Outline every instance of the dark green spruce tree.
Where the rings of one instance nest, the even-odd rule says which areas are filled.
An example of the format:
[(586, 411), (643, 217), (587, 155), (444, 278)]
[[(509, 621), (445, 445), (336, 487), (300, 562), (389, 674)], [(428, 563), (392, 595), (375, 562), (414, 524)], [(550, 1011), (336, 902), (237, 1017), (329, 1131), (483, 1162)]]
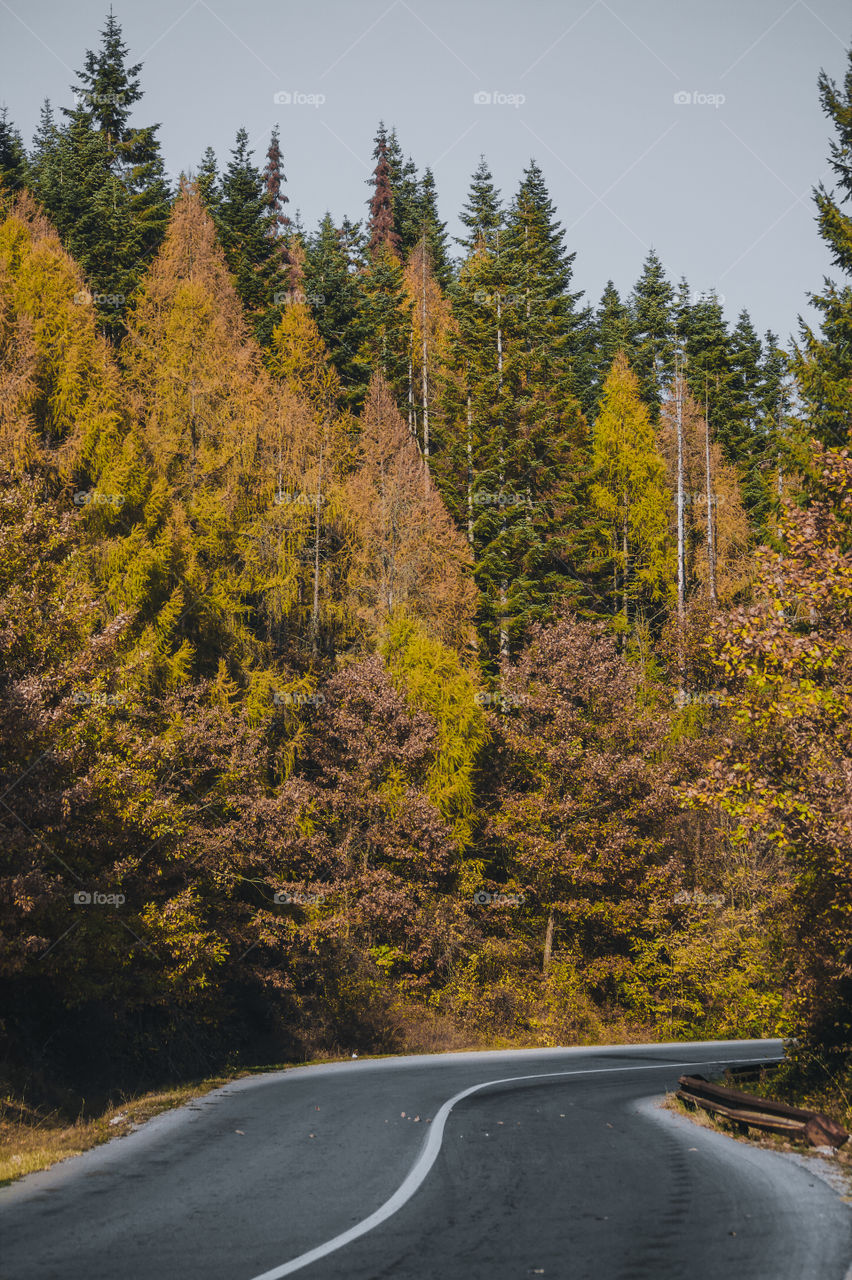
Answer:
[(373, 154), (376, 164), (369, 182), (373, 190), (368, 206), (366, 269), (362, 274), (364, 337), (359, 356), (368, 372), (381, 371), (391, 386), (402, 410), (408, 395), (412, 304), (406, 293), (401, 257), (402, 244), (394, 222), (394, 201), (389, 138), (384, 126), (380, 122)]
[(254, 163), (246, 129), (241, 127), (238, 131), (229, 163), (222, 176), (213, 202), (208, 203), (229, 268), (234, 276), (238, 293), (255, 336), (262, 346), (267, 346), (282, 313), (289, 287), (289, 273), (285, 264), (277, 231), (280, 217), (280, 187), (276, 202), (271, 202), (267, 180)]
[(361, 255), (351, 229), (335, 228), (330, 214), (326, 213), (316, 233), (307, 239), (304, 269), (304, 291), (330, 358), (341, 378), (344, 404), (352, 410), (362, 407), (370, 372), (363, 355), (366, 340), (365, 299)]
[(81, 305), (93, 305), (104, 332), (118, 340), (124, 333), (123, 317), (143, 275), (145, 264), (140, 235), (132, 215), (130, 192), (112, 166), (112, 154), (105, 135), (93, 127), (91, 117), (81, 105), (55, 134), (55, 144), (40, 157), (34, 186), (65, 247), (82, 269), (91, 291), (77, 299)]
[(129, 123), (134, 106), (143, 98), (139, 76), (141, 64), (127, 66), (127, 51), (116, 16), (109, 12), (98, 51), (88, 50), (73, 91), (77, 100), (73, 108), (63, 108), (64, 126), (58, 127), (46, 102), (33, 148), (32, 184), (68, 250), (77, 259), (87, 278), (102, 327), (114, 338), (123, 335), (125, 312), (163, 238), (170, 211), (170, 196), (157, 136), (158, 124), (139, 128)]
[[(386, 150), (393, 216), (393, 225), (399, 254), (404, 260), (418, 241), (421, 233), (421, 217), (419, 184), (416, 166), (411, 157), (405, 158), (395, 129), (391, 129), (386, 140)], [(383, 127), (380, 125), (374, 158), (379, 159), (378, 147)]]
[(578, 324), (577, 295), (571, 291), (572, 256), (564, 251), (563, 236), (538, 167), (531, 163), (501, 230), (498, 197), (484, 162), (476, 172), (464, 216), (468, 251), (451, 294), (457, 328), (452, 342), (447, 381), (446, 410), (454, 425), (448, 434), (456, 443), (445, 461), (450, 505), (472, 544), (475, 576), (481, 591), (479, 626), (485, 662), (494, 670), (506, 663), (533, 622), (549, 617), (568, 593), (577, 602), (578, 530), (582, 522), (582, 486), (587, 466), (585, 422), (573, 391)]
[(641, 394), (651, 413), (653, 421), (658, 421), (664, 388), (669, 385), (674, 374), (675, 343), (674, 291), (659, 257), (652, 248), (646, 258), (641, 275), (634, 288), (631, 299), (634, 332), (632, 351), (627, 353), (632, 367), (639, 380)]
[(212, 147), (208, 146), (203, 155), (196, 174), (196, 180), (199, 193), (206, 207), (214, 218), (221, 200), (221, 191), (217, 160)]
[(583, 404), (583, 409), (589, 419), (596, 415), (605, 382), (618, 351), (623, 351), (630, 361), (633, 354), (633, 321), (630, 307), (622, 301), (613, 281), (608, 280), (593, 320), (592, 375)]
[(120, 26), (111, 9), (107, 18), (99, 51), (87, 51), (83, 70), (78, 73), (78, 84), (75, 88), (79, 104), (89, 112), (94, 126), (105, 139), (110, 153), (112, 171), (120, 176), (130, 196), (130, 210), (141, 253), (147, 265), (163, 238), (170, 211), (171, 194), (166, 179), (158, 138), (159, 124), (137, 128), (130, 124), (132, 109), (143, 97), (139, 77), (143, 64), (126, 67), (128, 49), (123, 40)]
[(830, 252), (833, 265), (842, 275), (839, 283), (826, 279), (821, 292), (811, 295), (810, 300), (819, 315), (820, 328), (800, 318), (800, 337), (795, 357), (795, 370), (803, 397), (808, 430), (829, 446), (844, 447), (849, 444), (852, 430), (852, 216), (847, 207), (852, 198), (852, 51), (851, 47), (847, 54), (848, 64), (843, 82), (839, 86), (822, 71), (818, 82), (821, 108), (836, 132), (829, 149), (829, 162), (837, 185), (831, 192), (821, 184), (813, 191), (820, 233)]
[(20, 134), (9, 118), (7, 108), (3, 106), (0, 110), (0, 181), (8, 191), (20, 191), (28, 182), (28, 165), (26, 151)]
[(467, 201), (460, 214), (460, 220), (468, 233), (463, 237), (456, 237), (455, 241), (470, 255), (481, 239), (488, 247), (492, 247), (498, 231), (504, 224), (504, 214), (500, 193), (494, 186), (493, 176), (485, 159), (482, 155), (472, 178)]
[(449, 257), (446, 224), (440, 220), (437, 202), (437, 191), (434, 176), (431, 169), (427, 167), (420, 184), (419, 197), (419, 211), (421, 235), (425, 237), (425, 241), (433, 273), (443, 291), (447, 290), (453, 278), (452, 265)]

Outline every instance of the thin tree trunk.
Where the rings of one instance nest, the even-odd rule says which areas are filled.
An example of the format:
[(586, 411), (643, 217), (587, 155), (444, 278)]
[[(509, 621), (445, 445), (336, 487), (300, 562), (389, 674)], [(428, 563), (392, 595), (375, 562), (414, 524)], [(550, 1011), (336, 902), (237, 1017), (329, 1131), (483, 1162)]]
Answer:
[[(509, 638), (506, 614), (507, 608), (508, 584), (505, 578), (500, 583), (500, 619), (499, 642), (501, 669), (508, 665), (509, 655)], [(503, 375), (502, 315), (501, 304), (501, 296), (498, 290), (497, 295), (497, 322), (498, 394), (502, 391)], [(505, 474), (503, 448), (503, 443), (501, 437), (500, 452), (500, 473), (501, 495), (505, 485)], [(505, 534), (506, 527), (505, 516), (505, 507), (503, 507), (503, 516), (501, 522), (501, 533)]]
[(510, 655), (509, 642), (509, 635), (507, 625), (508, 585), (505, 579), (500, 583), (500, 607), (501, 617), (499, 637), (501, 670), (505, 669), (508, 665)]
[(554, 926), (554, 917), (552, 909), (549, 914), (547, 922), (543, 956), (542, 971), (544, 975), (548, 974), (551, 963)]
[(468, 544), (473, 548), (474, 540), (473, 495), (473, 462), (471, 398), (469, 388), (467, 394), (467, 437), (466, 441), (467, 461), (467, 498), (468, 520)]
[(424, 485), (428, 493), (430, 476), (429, 469), (430, 444), (429, 433), (428, 372), (427, 319), (426, 298), (426, 248), (424, 235), (421, 256), (421, 315), (422, 337), (422, 406), (423, 428)]
[(503, 357), (502, 324), (501, 295), (497, 292), (497, 346), (498, 368), (498, 391), (502, 390), (503, 372)]
[[(628, 595), (628, 531), (626, 522), (623, 527), (622, 536), (623, 566), (622, 570), (623, 576), (622, 586), (623, 588), (623, 608), (625, 620), (625, 627), (629, 626)], [(625, 640), (626, 638), (626, 628), (625, 630)]]
[(682, 628), (684, 622), (685, 602), (685, 540), (684, 517), (684, 455), (681, 376), (679, 369), (676, 373), (676, 426), (677, 448), (677, 608), (679, 626)]
[(705, 469), (707, 536), (708, 577), (710, 600), (715, 605), (717, 599), (716, 584), (716, 556), (714, 522), (714, 503), (712, 475), (709, 420), (709, 406), (705, 382)]
[(320, 537), (322, 489), (323, 445), (320, 443), (317, 486), (315, 498), (314, 570), (311, 627), (312, 654), (316, 661), (318, 655), (319, 614)]
[(682, 377), (678, 360), (676, 364), (675, 385), (676, 401), (677, 467), (677, 606), (678, 628), (677, 648), (678, 672), (678, 706), (684, 706), (684, 668), (683, 635), (685, 616), (685, 540), (684, 517), (684, 461), (682, 395)]

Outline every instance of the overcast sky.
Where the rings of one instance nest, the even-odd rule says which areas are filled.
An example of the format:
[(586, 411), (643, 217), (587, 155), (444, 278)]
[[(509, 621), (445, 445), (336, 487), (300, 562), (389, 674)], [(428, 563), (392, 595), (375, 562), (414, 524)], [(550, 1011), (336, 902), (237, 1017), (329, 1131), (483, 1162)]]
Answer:
[[(225, 160), (239, 125), (247, 126), (261, 164), (272, 125), (279, 122), (291, 203), (311, 229), (322, 215), (363, 217), (377, 120), (397, 127), (403, 149), (435, 172), (442, 216), (455, 234), (471, 174), (483, 152), (505, 196), (511, 196), (531, 155), (541, 165), (575, 259), (575, 285), (596, 303), (608, 277), (627, 292), (653, 245), (675, 281), (684, 274), (695, 291), (715, 287), (732, 322), (745, 305), (761, 331), (771, 326), (785, 338), (830, 265), (813, 220), (811, 187), (827, 174), (828, 124), (818, 105), (816, 82), (820, 68), (842, 80), (852, 37), (850, 0), (526, 0), (195, 0), (114, 0), (132, 60), (142, 61), (144, 97), (133, 120), (140, 125), (160, 120), (164, 154), (171, 174), (194, 168), (208, 143)], [(72, 104), (69, 86), (87, 48), (97, 47), (108, 0), (0, 0), (0, 86), (12, 118), (29, 142), (45, 96), (57, 107)]]

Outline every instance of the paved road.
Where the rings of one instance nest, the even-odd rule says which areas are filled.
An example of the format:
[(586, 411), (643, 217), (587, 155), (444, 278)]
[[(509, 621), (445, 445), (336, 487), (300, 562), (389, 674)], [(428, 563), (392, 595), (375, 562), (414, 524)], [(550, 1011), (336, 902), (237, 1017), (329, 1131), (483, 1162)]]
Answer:
[(748, 1147), (660, 1111), (653, 1102), (684, 1070), (774, 1056), (778, 1042), (735, 1042), (441, 1055), (309, 1067), (236, 1082), (115, 1142), (0, 1190), (0, 1280), (276, 1280), (290, 1274), (313, 1280), (620, 1280), (842, 1280), (852, 1260), (852, 1211), (822, 1179), (783, 1156)]

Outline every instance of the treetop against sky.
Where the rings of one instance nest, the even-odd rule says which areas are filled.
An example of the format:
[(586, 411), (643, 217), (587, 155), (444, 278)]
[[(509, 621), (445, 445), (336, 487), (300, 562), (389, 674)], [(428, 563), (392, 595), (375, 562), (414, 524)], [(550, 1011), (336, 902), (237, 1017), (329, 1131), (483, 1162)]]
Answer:
[[(226, 157), (239, 124), (260, 156), (277, 122), (293, 211), (313, 228), (328, 207), (336, 220), (363, 217), (376, 121), (397, 127), (404, 150), (435, 174), (442, 215), (453, 235), (463, 232), (458, 217), (479, 154), (487, 155), (499, 187), (510, 192), (531, 155), (542, 165), (571, 250), (577, 250), (575, 285), (595, 300), (609, 278), (626, 291), (653, 246), (672, 280), (686, 276), (694, 290), (716, 289), (730, 317), (748, 305), (759, 331), (771, 327), (785, 339), (830, 263), (814, 231), (810, 189), (826, 176), (826, 126), (813, 90), (815, 68), (841, 76), (851, 25), (845, 0), (751, 0), (747, 7), (730, 0), (711, 6), (686, 0), (674, 12), (666, 0), (630, 5), (623, 0), (543, 0), (522, 12), (505, 0), (346, 2), (282, 8), (267, 0), (244, 6), (233, 0), (196, 0), (176, 14), (168, 0), (124, 0), (115, 10), (133, 60), (142, 61), (145, 119), (162, 121), (160, 136), (169, 175), (197, 168), (206, 145)], [(104, 0), (83, 0), (71, 7), (52, 0), (13, 1), (4, 7), (0, 70), (9, 111), (29, 143), (45, 95), (58, 107), (74, 105), (70, 85), (104, 21)]]

